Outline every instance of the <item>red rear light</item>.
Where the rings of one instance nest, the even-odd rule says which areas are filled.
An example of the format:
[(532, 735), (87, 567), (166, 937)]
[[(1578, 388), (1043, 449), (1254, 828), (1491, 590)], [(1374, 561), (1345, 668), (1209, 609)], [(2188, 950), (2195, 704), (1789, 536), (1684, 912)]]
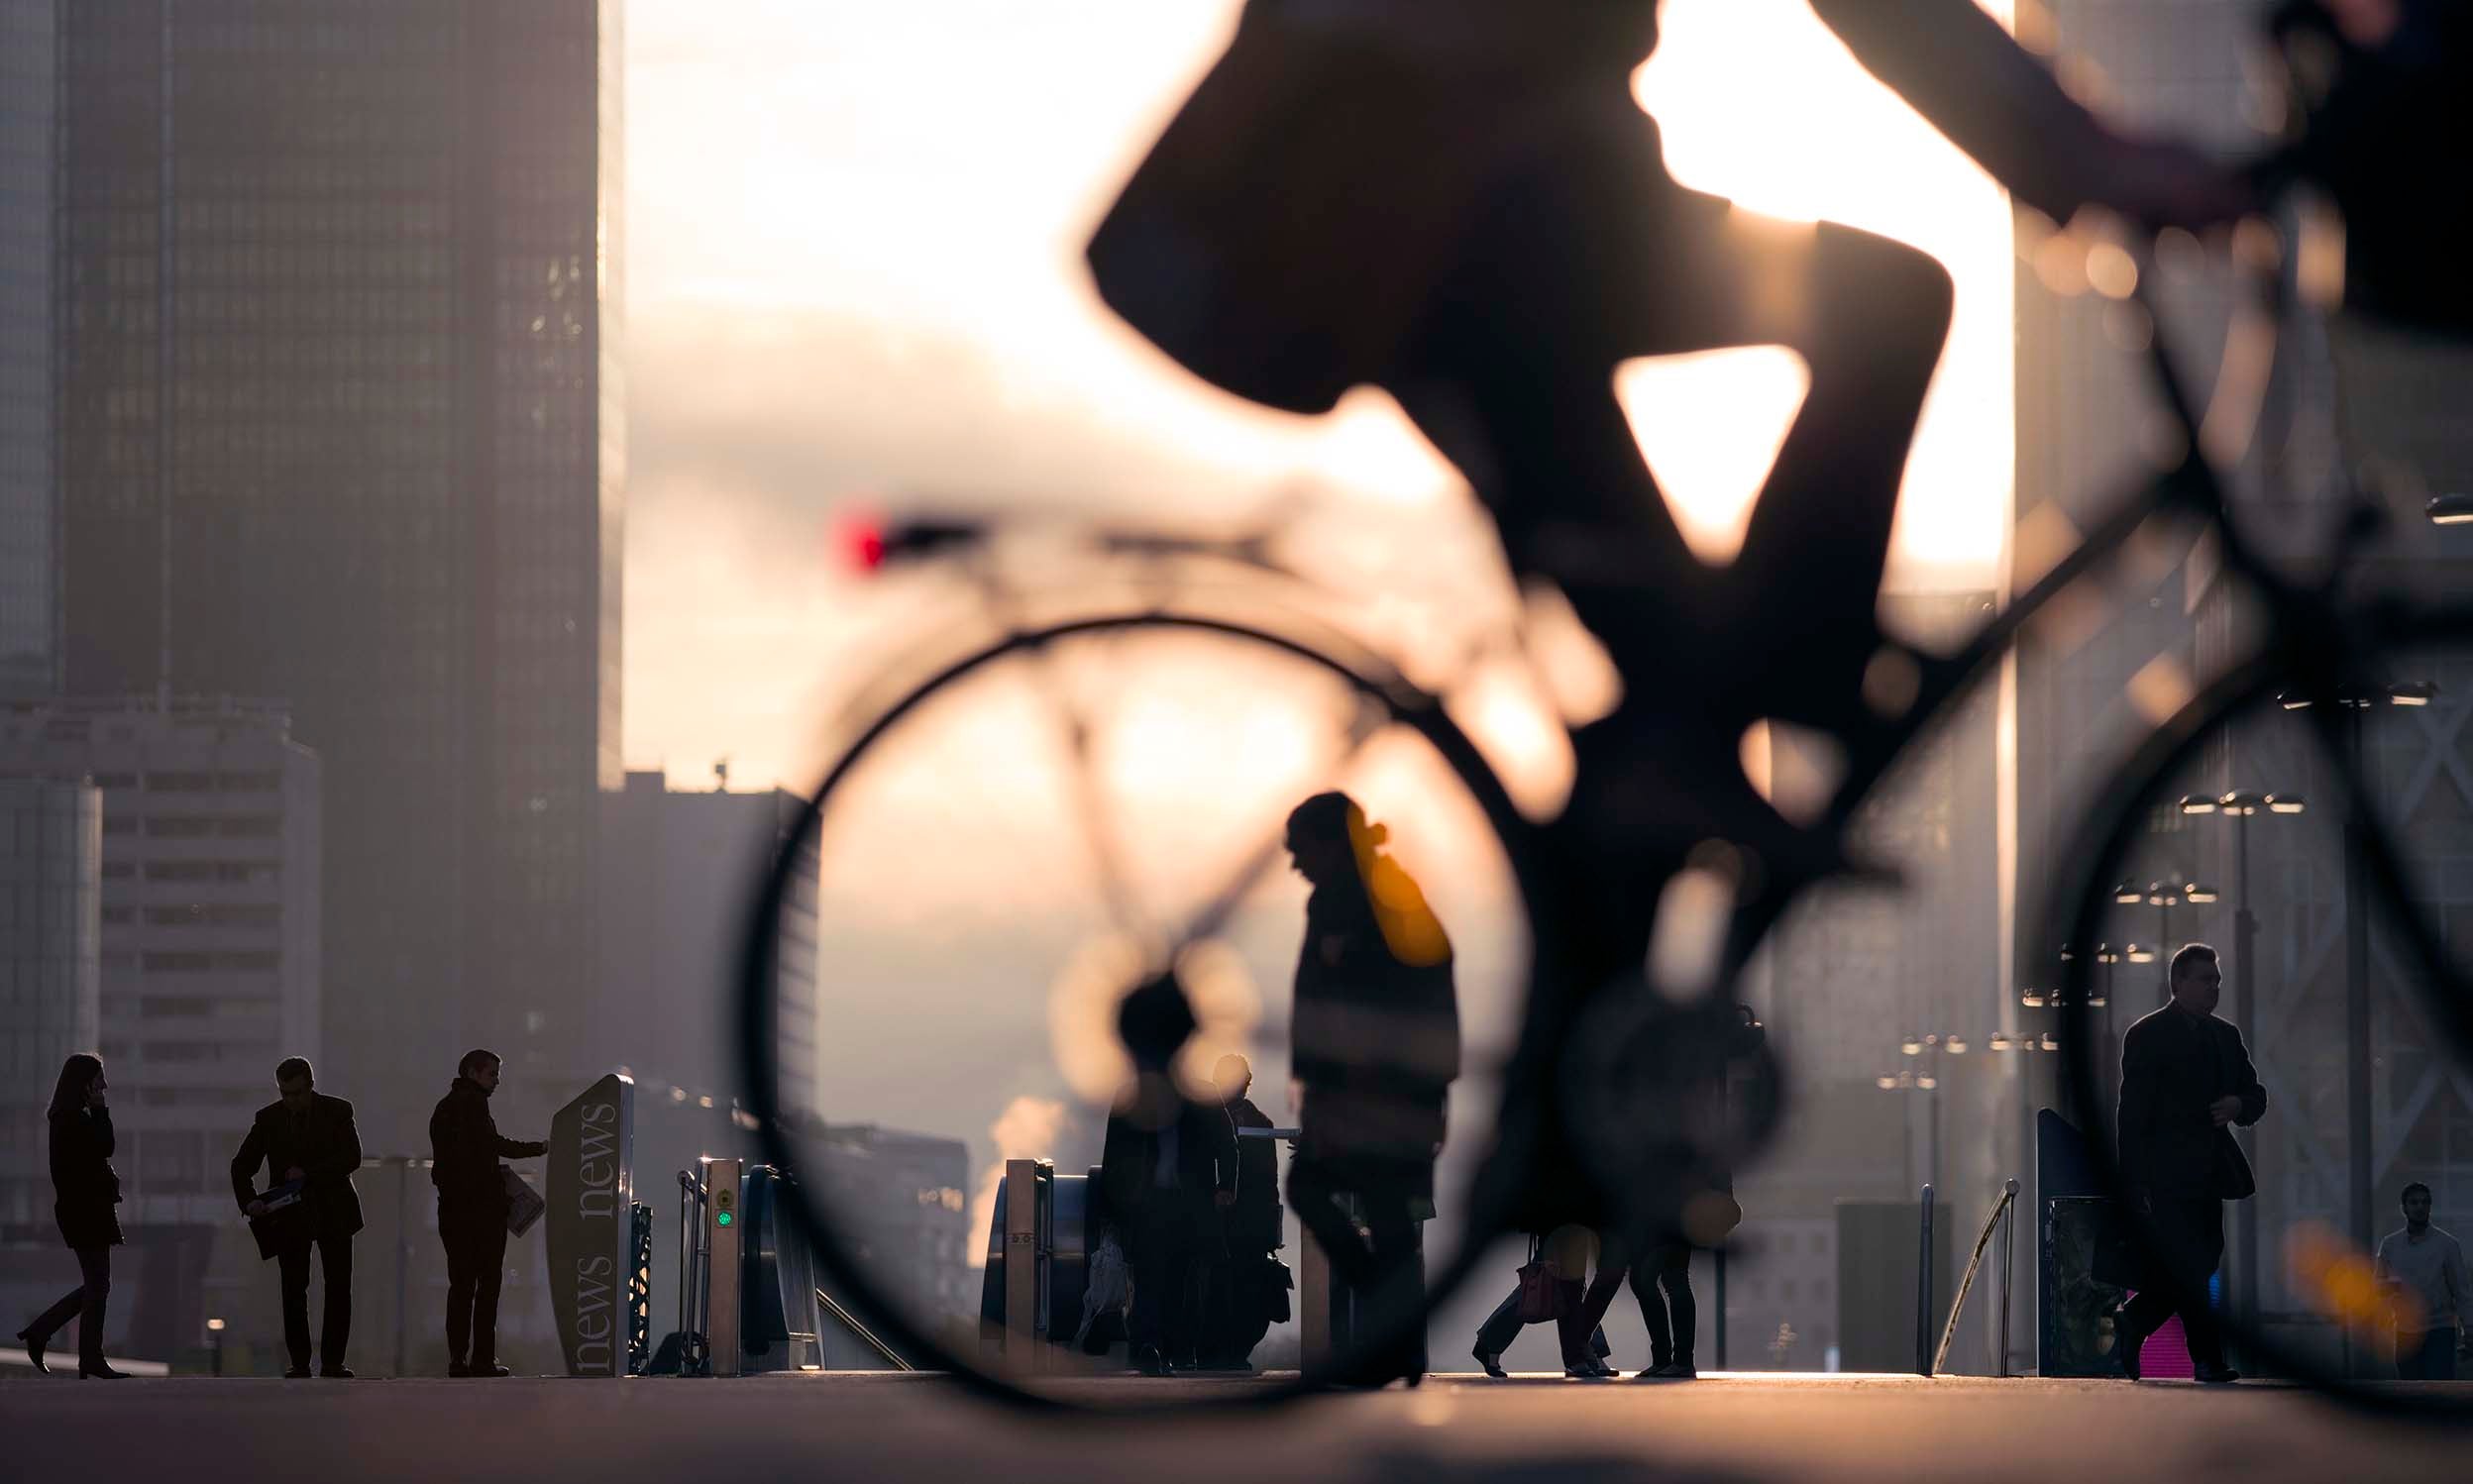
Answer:
[(872, 513), (849, 518), (842, 523), (839, 538), (843, 557), (861, 573), (873, 573), (881, 569), (885, 560), (887, 547), (883, 522)]

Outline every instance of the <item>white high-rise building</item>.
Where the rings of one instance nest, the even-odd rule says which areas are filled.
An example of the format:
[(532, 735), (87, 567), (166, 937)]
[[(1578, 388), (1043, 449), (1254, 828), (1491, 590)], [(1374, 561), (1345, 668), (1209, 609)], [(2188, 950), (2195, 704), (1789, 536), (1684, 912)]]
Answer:
[[(272, 1067), (287, 1054), (317, 1058), (321, 1043), (319, 763), (314, 754), (290, 739), (286, 715), (277, 706), (225, 699), (176, 702), (167, 710), (137, 702), (76, 700), (20, 703), (0, 712), (0, 774), (91, 784), (100, 796), (99, 1023), (94, 1039), (112, 1075), (124, 1223), (228, 1222), (233, 1203), (225, 1170), (256, 1110), (273, 1099)], [(349, 1012), (348, 986), (337, 1007)]]
[(0, 1224), (43, 1240), (52, 1221), (44, 1111), (65, 1056), (96, 1045), (99, 972), (100, 799), (98, 791), (82, 783), (0, 778)]

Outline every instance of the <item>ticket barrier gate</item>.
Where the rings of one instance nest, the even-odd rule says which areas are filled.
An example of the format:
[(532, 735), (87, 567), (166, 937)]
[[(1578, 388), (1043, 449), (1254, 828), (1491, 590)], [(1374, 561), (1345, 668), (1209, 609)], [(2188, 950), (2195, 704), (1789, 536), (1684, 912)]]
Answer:
[[(1071, 1345), (1080, 1327), (1089, 1257), (1100, 1237), (1096, 1199), (1100, 1170), (1092, 1165), (1084, 1175), (1058, 1175), (1049, 1160), (1012, 1159), (1006, 1162), (991, 1221), (981, 1305), (981, 1353), (987, 1365), (1017, 1371), (1042, 1369), (1050, 1357), (1047, 1346)], [(1084, 1339), (1084, 1350), (1095, 1355), (1126, 1339), (1114, 1315), (1101, 1317)]]
[(913, 1368), (817, 1284), (812, 1253), (790, 1215), (790, 1177), (773, 1166), (707, 1156), (695, 1171), (680, 1171), (678, 1325), (645, 1367), (651, 1374), (723, 1376), (822, 1368)]
[(797, 1238), (783, 1213), (784, 1177), (775, 1167), (707, 1156), (695, 1172), (678, 1171), (680, 1196), (678, 1327), (658, 1369), (682, 1374), (727, 1376), (820, 1366), (819, 1311), (810, 1255), (805, 1242)]
[[(1087, 1333), (1080, 1330), (1091, 1256), (1099, 1249), (1103, 1229), (1097, 1203), (1101, 1169), (1091, 1165), (1083, 1175), (1059, 1175), (1050, 1160), (1008, 1159), (990, 1223), (981, 1308), (982, 1363), (1017, 1371), (1041, 1369), (1055, 1354), (1049, 1347), (1072, 1347), (1081, 1332), (1081, 1353), (1096, 1356), (1128, 1343), (1121, 1314), (1098, 1315)], [(1332, 1283), (1318, 1247), (1306, 1233), (1297, 1301), (1306, 1352), (1313, 1360), (1349, 1341), (1354, 1322), (1352, 1298), (1345, 1286)], [(1239, 1129), (1240, 1136), (1296, 1139), (1296, 1128)]]

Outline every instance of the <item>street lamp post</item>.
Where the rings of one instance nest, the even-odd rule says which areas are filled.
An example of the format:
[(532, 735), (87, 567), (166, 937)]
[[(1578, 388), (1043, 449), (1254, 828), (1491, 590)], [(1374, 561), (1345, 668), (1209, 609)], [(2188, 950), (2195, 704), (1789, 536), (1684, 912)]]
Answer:
[[(2244, 1045), (2255, 1059), (2261, 1055), (2256, 1034), (2256, 1001), (2254, 971), (2258, 922), (2251, 905), (2248, 828), (2251, 818), (2260, 813), (2298, 815), (2306, 811), (2305, 799), (2295, 794), (2232, 790), (2217, 795), (2187, 795), (2179, 801), (2184, 815), (2219, 814), (2234, 820), (2236, 861), (2234, 918), (2235, 932), (2233, 985), (2235, 1025)], [(2245, 1317), (2256, 1317), (2258, 1304), (2257, 1200), (2236, 1203), (2235, 1271), (2238, 1312)], [(2254, 1167), (2257, 1159), (2254, 1130), (2241, 1127), (2235, 1134)]]
[[(2159, 934), (2154, 959), (2166, 965), (2160, 973), (2160, 1002), (2171, 997), (2170, 962), (2173, 953), (2170, 920), (2171, 909), (2186, 903), (2204, 904), (2216, 901), (2219, 895), (2213, 887), (2194, 882), (2166, 881), (2150, 882), (2143, 888), (2126, 881), (2114, 888), (2114, 901), (2124, 905), (2153, 905), (2159, 910)], [(2145, 958), (2132, 957), (2132, 962), (2147, 962)]]
[[(2372, 1019), (2368, 978), (2369, 951), (2365, 821), (2369, 785), (2364, 724), (2368, 709), (2383, 704), (2426, 706), (2438, 691), (2428, 681), (2380, 685), (2345, 683), (2332, 692), (2289, 691), (2278, 695), (2279, 703), (2287, 710), (2307, 709), (2322, 702), (2339, 706), (2344, 714), (2346, 752), (2351, 782), (2344, 835), (2345, 905), (2347, 929), (2346, 967), (2347, 1092), (2349, 1228), (2357, 1251), (2367, 1253), (2375, 1249), (2372, 1125)], [(2348, 1374), (2351, 1368), (2352, 1344), (2349, 1327), (2345, 1332)]]
[[(1905, 1036), (1899, 1048), (1906, 1057), (1928, 1057), (1921, 1072), (1906, 1070), (1877, 1078), (1877, 1086), (1883, 1091), (1919, 1091), (1927, 1096), (1927, 1180), (1937, 1192), (1940, 1188), (1941, 1119), (1939, 1102), (1940, 1058), (1943, 1054), (1964, 1055), (1970, 1044), (1962, 1033), (1933, 1033)], [(1909, 1104), (1904, 1186), (1913, 1191), (1911, 1103)]]

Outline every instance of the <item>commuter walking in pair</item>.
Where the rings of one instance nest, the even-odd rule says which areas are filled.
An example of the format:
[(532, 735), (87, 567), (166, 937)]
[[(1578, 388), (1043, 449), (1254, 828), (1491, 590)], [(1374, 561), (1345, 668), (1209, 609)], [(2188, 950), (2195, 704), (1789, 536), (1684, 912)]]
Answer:
[[(1215, 1270), (1205, 1299), (1199, 1364), (1205, 1370), (1250, 1370), (1250, 1354), (1275, 1320), (1287, 1318), (1287, 1271), (1275, 1254), (1284, 1239), (1275, 1146), (1270, 1137), (1236, 1138), (1238, 1173), (1235, 1203), (1219, 1211), (1226, 1262)], [(1272, 1128), (1272, 1121), (1246, 1095), (1253, 1079), (1250, 1064), (1242, 1055), (1226, 1054), (1214, 1066), (1214, 1083), (1235, 1130)]]

